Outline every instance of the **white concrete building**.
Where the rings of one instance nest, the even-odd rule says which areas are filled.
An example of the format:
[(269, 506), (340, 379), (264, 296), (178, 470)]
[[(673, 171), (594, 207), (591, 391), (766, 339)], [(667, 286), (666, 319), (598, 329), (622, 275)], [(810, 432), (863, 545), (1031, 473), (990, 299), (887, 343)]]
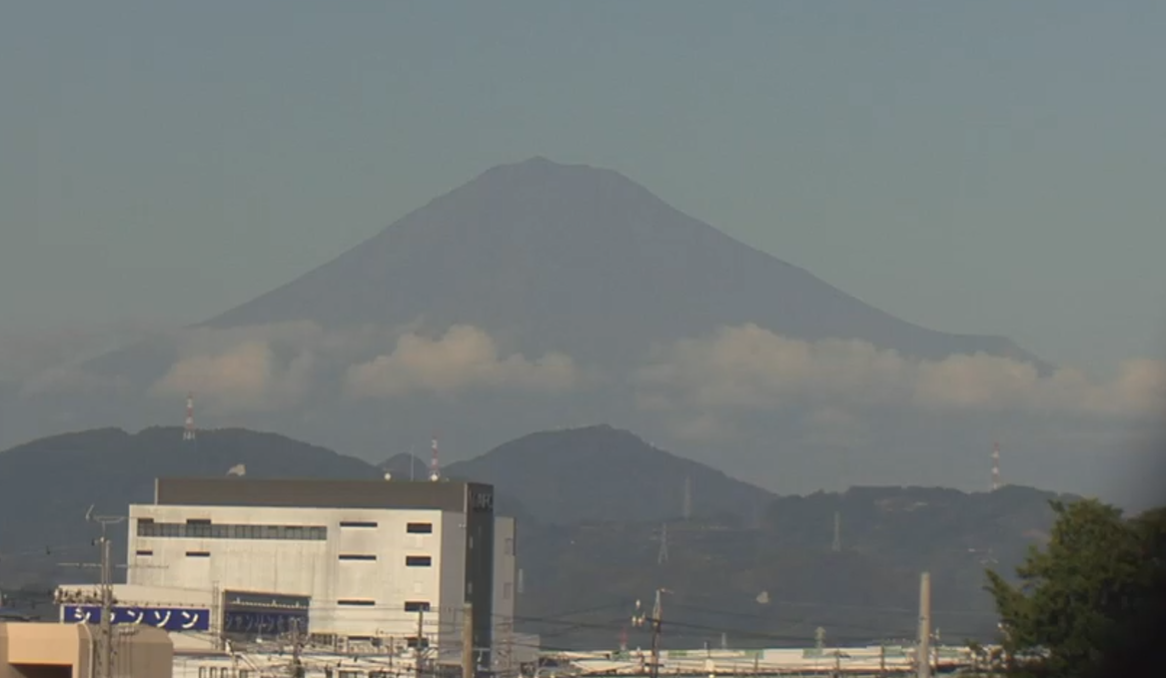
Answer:
[(435, 648), (442, 662), (460, 663), (465, 604), (471, 603), (474, 642), (482, 660), (512, 632), (516, 587), (516, 531), (514, 519), (494, 516), (492, 486), (452, 482), (272, 480), (227, 477), (208, 479), (158, 479), (153, 505), (130, 505), (127, 592), (135, 587), (212, 591), (211, 628), (230, 636), (300, 624), (314, 640), (347, 644), (377, 641), (378, 645), (415, 644), (421, 624), (423, 643)]

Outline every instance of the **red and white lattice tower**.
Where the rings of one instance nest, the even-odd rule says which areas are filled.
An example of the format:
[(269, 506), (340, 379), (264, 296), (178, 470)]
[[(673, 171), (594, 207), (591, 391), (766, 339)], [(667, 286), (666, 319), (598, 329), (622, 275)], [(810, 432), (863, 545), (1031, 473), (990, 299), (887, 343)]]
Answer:
[(194, 417), (194, 398), (193, 394), (189, 394), (187, 399), (185, 425), (184, 427), (183, 440), (188, 441), (193, 441), (196, 437), (196, 431)]
[(992, 490), (995, 491), (1001, 488), (1000, 459), (1000, 447), (998, 443), (994, 443), (992, 454)]
[(430, 471), (429, 480), (436, 483), (440, 478), (440, 474), (439, 453), (437, 437), (435, 435), (432, 440), (431, 453)]

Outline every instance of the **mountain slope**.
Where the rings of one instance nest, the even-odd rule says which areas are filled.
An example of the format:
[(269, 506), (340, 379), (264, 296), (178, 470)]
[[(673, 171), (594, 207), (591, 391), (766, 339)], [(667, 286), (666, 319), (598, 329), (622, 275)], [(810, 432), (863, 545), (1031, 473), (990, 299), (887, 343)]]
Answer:
[(202, 431), (193, 443), (183, 441), (180, 428), (150, 428), (133, 435), (119, 429), (101, 429), (44, 438), (0, 453), (0, 516), (22, 516), (19, 520), (0, 520), (0, 541), (6, 551), (58, 545), (84, 544), (92, 537), (94, 528), (83, 521), (87, 509), (91, 504), (99, 514), (124, 515), (128, 504), (153, 501), (154, 479), (160, 476), (221, 476), (237, 464), (244, 464), (249, 477), (377, 478), (380, 474), (367, 463), (278, 435), (241, 430)]
[(683, 516), (686, 484), (691, 498), (692, 517), (732, 516), (739, 520), (753, 520), (773, 497), (768, 491), (736, 480), (713, 468), (657, 449), (630, 432), (603, 425), (568, 430), (533, 433), (502, 445), (475, 459), (450, 465), (445, 472), (451, 477), (474, 478), (493, 484), (504, 494), (520, 497), (525, 508), (544, 523), (572, 523), (581, 521), (668, 520)]
[[(659, 587), (666, 587), (670, 642), (699, 647), (703, 640), (717, 644), (723, 631), (734, 647), (813, 644), (815, 627), (826, 627), (828, 638), (858, 644), (911, 636), (916, 622), (919, 572), (932, 572), (934, 623), (947, 638), (990, 640), (997, 631), (994, 605), (984, 589), (986, 566), (1010, 577), (1030, 546), (1047, 534), (1055, 519), (1048, 500), (1073, 498), (1031, 488), (1008, 486), (995, 493), (966, 493), (940, 488), (866, 487), (843, 492), (774, 498), (759, 529), (734, 528), (704, 521), (673, 521), (667, 527), (668, 559), (660, 563), (662, 528), (658, 523), (629, 520), (542, 530), (523, 537), (521, 555), (529, 594), (519, 600), (522, 617), (558, 620), (564, 610), (590, 610), (570, 617), (580, 630), (570, 641), (576, 647), (608, 647), (618, 629), (610, 624)], [(531, 624), (531, 630), (561, 636), (561, 623)], [(840, 550), (833, 551), (834, 512), (842, 514)], [(647, 635), (636, 633), (629, 641), (644, 644)]]
[[(844, 493), (780, 498), (705, 466), (652, 447), (629, 432), (604, 426), (526, 435), (471, 461), (449, 465), (445, 475), (495, 483), (498, 491), (497, 511), (519, 517), (519, 556), (527, 589), (518, 601), (522, 617), (561, 620), (542, 630), (556, 637), (555, 645), (611, 643), (635, 601), (661, 585), (673, 591), (668, 603), (673, 639), (718, 641), (721, 630), (729, 632), (735, 644), (767, 644), (775, 638), (806, 644), (819, 624), (836, 636), (860, 640), (895, 634), (912, 626), (918, 571), (932, 570), (937, 608), (959, 612), (935, 617), (953, 636), (992, 633), (995, 621), (982, 590), (984, 566), (992, 560), (1006, 573), (1051, 526), (1050, 493), (1011, 485), (996, 492), (971, 494), (935, 488), (856, 488)], [(90, 504), (103, 514), (123, 515), (127, 504), (151, 500), (154, 477), (162, 475), (216, 476), (243, 462), (249, 477), (377, 478), (384, 472), (364, 462), (280, 436), (241, 430), (201, 431), (196, 444), (183, 443), (179, 427), (129, 432), (101, 429), (47, 438), (0, 453), (0, 515), (10, 519), (0, 520), (0, 587), (34, 582), (42, 589), (52, 580), (84, 580), (93, 573), (60, 569), (57, 562), (91, 560), (94, 528), (82, 519)], [(561, 628), (566, 612), (595, 609), (595, 617), (578, 617), (579, 629)], [(687, 479), (691, 479), (692, 520), (680, 520)], [(841, 514), (841, 552), (832, 552), (833, 515)], [(667, 522), (668, 559), (661, 564), (662, 522)], [(117, 558), (124, 555), (124, 531), (114, 528)], [(772, 603), (756, 602), (763, 591)], [(390, 467), (408, 460), (401, 454)]]
[(841, 292), (802, 269), (744, 245), (704, 223), (675, 210), (641, 186), (614, 171), (534, 159), (490, 169), (472, 181), (430, 202), (336, 259), (283, 286), (210, 320), (207, 325), (221, 328), (311, 319), (328, 328), (375, 323), (405, 324), (422, 318), (439, 329), (454, 323), (468, 323), (508, 335), (530, 350), (566, 350), (570, 355), (609, 363), (621, 356), (638, 356), (653, 342), (703, 334), (719, 326), (752, 323), (798, 339), (860, 339), (916, 357), (941, 358), (954, 353), (986, 353), (1028, 359), (1033, 358), (1003, 338), (944, 334), (906, 323)]
[[(1040, 362), (1004, 338), (948, 334), (912, 325), (868, 305), (795, 266), (744, 245), (701, 221), (687, 217), (618, 172), (538, 158), (493, 168), (416, 210), (332, 261), (264, 295), (211, 319), (179, 338), (154, 338), (85, 363), (84, 373), (58, 390), (0, 393), (1, 434), (7, 442), (111, 423), (134, 429), (165, 421), (180, 422), (186, 391), (197, 391), (200, 423), (279, 431), (371, 460), (427, 439), (441, 429), (447, 461), (463, 459), (529, 432), (605, 421), (642, 432), (691, 458), (749, 476), (771, 489), (794, 493), (861, 482), (959, 483), (972, 476), (973, 436), (945, 428), (953, 421), (882, 412), (861, 436), (840, 431), (844, 443), (821, 442), (818, 417), (836, 415), (794, 397), (770, 409), (732, 408), (741, 421), (702, 421), (706, 412), (665, 411), (693, 393), (685, 380), (662, 409), (649, 403), (657, 396), (641, 377), (677, 341), (715, 337), (724, 327), (751, 324), (793, 339), (857, 339), (919, 359), (980, 352)], [(567, 355), (569, 376), (550, 387), (529, 376), (550, 351)], [(462, 344), (437, 341), (455, 324), (481, 330)], [(405, 330), (420, 349), (395, 362)], [(967, 430), (993, 430), (993, 422), (971, 422)], [(946, 469), (942, 478), (925, 475), (931, 464)], [(353, 373), (373, 375), (354, 388)]]

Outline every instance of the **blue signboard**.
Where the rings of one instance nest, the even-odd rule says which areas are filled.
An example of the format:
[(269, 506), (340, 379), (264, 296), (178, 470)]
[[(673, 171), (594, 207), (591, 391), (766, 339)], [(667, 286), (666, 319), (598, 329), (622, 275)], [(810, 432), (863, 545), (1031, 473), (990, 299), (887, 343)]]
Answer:
[(295, 630), (306, 631), (308, 627), (308, 613), (304, 610), (273, 610), (227, 609), (224, 614), (224, 622), (223, 631), (227, 633), (242, 634), (269, 634), (284, 633)]
[[(151, 626), (171, 631), (208, 631), (210, 627), (210, 611), (206, 609), (178, 608), (114, 607), (111, 622), (115, 624)], [(85, 605), (65, 605), (63, 622), (70, 623), (99, 623), (101, 619), (101, 606)]]

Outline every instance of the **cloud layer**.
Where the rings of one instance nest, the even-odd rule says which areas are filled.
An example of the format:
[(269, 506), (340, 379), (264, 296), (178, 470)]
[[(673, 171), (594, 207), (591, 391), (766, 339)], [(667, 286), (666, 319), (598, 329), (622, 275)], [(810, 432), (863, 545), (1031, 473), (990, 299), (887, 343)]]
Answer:
[(533, 361), (518, 354), (503, 356), (496, 342), (482, 330), (464, 324), (452, 327), (439, 339), (429, 339), (412, 333), (401, 336), (392, 352), (350, 368), (345, 376), (349, 394), (359, 397), (379, 396), (383, 397), (407, 395), (418, 391), (447, 396), (473, 389), (487, 388), (526, 391), (559, 392), (570, 389), (577, 380), (576, 369), (570, 357), (560, 353), (548, 353)]
[(213, 412), (268, 411), (296, 405), (314, 392), (339, 378), (343, 392), (350, 397), (389, 397), (426, 393), (450, 397), (474, 389), (552, 392), (568, 390), (576, 383), (577, 371), (570, 357), (552, 352), (532, 361), (519, 354), (504, 355), (496, 341), (483, 330), (467, 325), (453, 326), (438, 338), (428, 338), (413, 330), (366, 327), (329, 332), (308, 321), (218, 330), (202, 328), (184, 332), (176, 337), (179, 358), (149, 390), (159, 396), (183, 396), (190, 391), (198, 395), (200, 404)]
[(808, 342), (786, 338), (752, 324), (723, 328), (706, 338), (682, 339), (657, 350), (651, 364), (636, 374), (642, 407), (659, 410), (693, 410), (704, 413), (769, 410), (793, 405), (854, 407), (877, 406), (911, 406), (932, 411), (1023, 411), (1028, 413), (1116, 415), (1134, 417), (1158, 416), (1166, 412), (1166, 365), (1156, 360), (1127, 361), (1113, 380), (1099, 382), (1074, 369), (1063, 369), (1043, 378), (1031, 364), (982, 354), (953, 356), (941, 361), (912, 360), (862, 341), (828, 340)]
[(285, 362), (278, 360), (271, 342), (260, 339), (251, 339), (217, 352), (190, 355), (179, 360), (152, 389), (154, 394), (173, 396), (184, 395), (188, 392), (197, 393), (203, 402), (209, 401), (212, 410), (242, 411), (273, 410), (295, 404), (308, 394), (312, 384), (312, 372), (315, 360), (314, 354), (308, 350), (302, 350), (293, 358)]

